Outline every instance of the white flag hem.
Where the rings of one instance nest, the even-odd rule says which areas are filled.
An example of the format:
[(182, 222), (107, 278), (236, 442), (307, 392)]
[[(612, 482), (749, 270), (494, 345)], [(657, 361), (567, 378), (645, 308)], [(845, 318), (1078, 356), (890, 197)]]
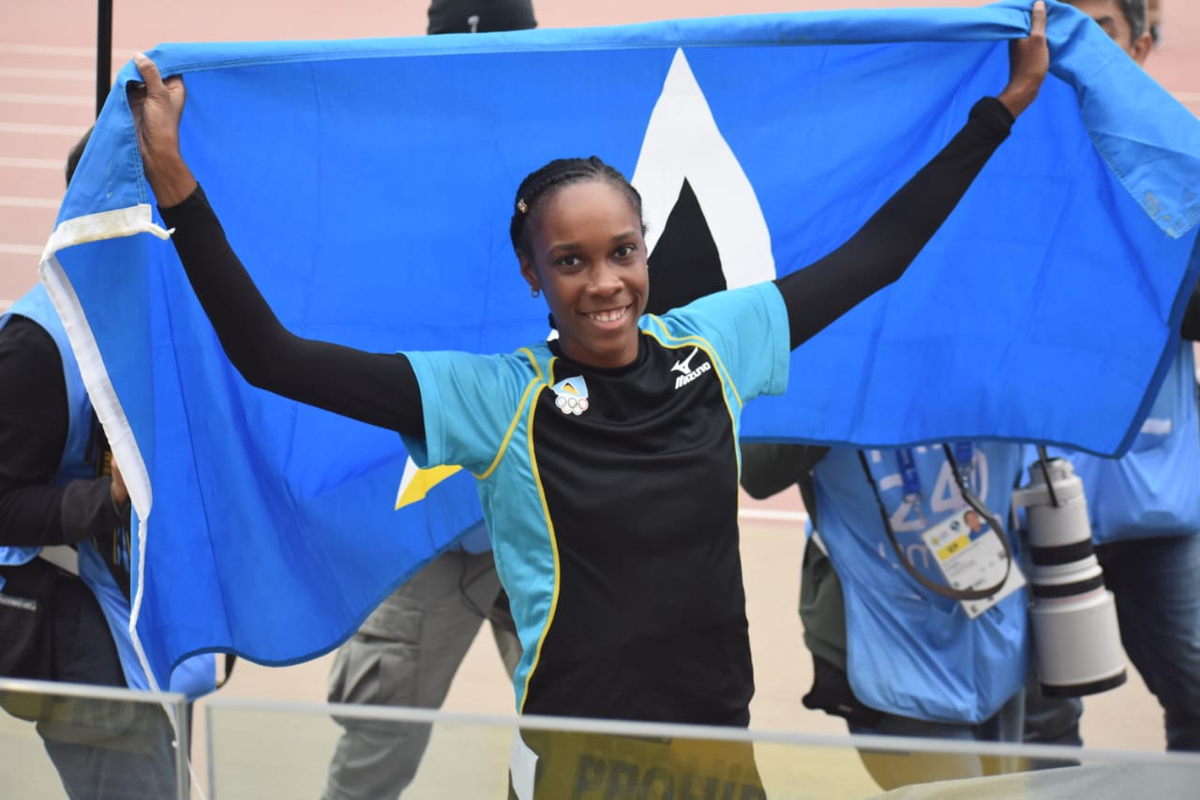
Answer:
[[(126, 416), (110, 380), (91, 329), (77, 296), (56, 255), (59, 250), (80, 244), (146, 233), (165, 240), (171, 233), (153, 222), (151, 207), (147, 203), (79, 217), (61, 222), (52, 233), (43, 252), (40, 265), (40, 276), (63, 323), (94, 409), (121, 469), (135, 511), (139, 520), (138, 530), (142, 540), (138, 548), (137, 591), (132, 599), (128, 633), (151, 692), (161, 691), (137, 631), (145, 582), (145, 557), (149, 515), (152, 504), (152, 492), (146, 467)], [(191, 785), (201, 799), (205, 796), (189, 757), (187, 763)], [(163, 705), (177, 741), (180, 741), (180, 721), (175, 718), (172, 707)]]
[(169, 232), (153, 222), (151, 207), (147, 203), (74, 218), (61, 222), (52, 233), (43, 252), (40, 265), (40, 277), (63, 323), (93, 407), (119, 465), (138, 519), (141, 542), (138, 547), (137, 590), (131, 601), (129, 632), (134, 649), (151, 691), (161, 691), (150, 667), (136, 628), (144, 590), (144, 573), (148, 520), (152, 505), (152, 491), (145, 463), (133, 435), (130, 425), (109, 377), (92, 330), (77, 295), (57, 257), (58, 251), (80, 244), (147, 233), (162, 239), (169, 239)]

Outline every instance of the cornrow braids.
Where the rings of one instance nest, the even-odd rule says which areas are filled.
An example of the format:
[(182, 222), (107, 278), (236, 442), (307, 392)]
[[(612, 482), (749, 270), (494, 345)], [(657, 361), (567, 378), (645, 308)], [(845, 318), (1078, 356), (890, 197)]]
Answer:
[(601, 180), (608, 181), (624, 190), (640, 221), (642, 214), (642, 203), (640, 195), (620, 172), (595, 156), (587, 158), (569, 158), (553, 160), (526, 176), (518, 188), (514, 202), (514, 210), (510, 225), (510, 237), (515, 251), (529, 255), (529, 247), (526, 231), (527, 220), (542, 199), (552, 195), (565, 186), (589, 180)]

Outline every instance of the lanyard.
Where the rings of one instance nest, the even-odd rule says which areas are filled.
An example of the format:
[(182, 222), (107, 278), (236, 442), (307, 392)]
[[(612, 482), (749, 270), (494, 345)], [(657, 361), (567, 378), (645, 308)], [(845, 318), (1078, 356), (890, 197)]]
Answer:
[(915, 498), (919, 499), (921, 495), (921, 484), (919, 474), (915, 464), (915, 459), (911, 448), (901, 448), (896, 451), (895, 455), (898, 469), (902, 479), (904, 495), (906, 499)]
[[(942, 445), (942, 449), (964, 501), (985, 519), (999, 538), (1004, 550), (1006, 562), (1005, 574), (997, 584), (980, 589), (960, 590), (933, 581), (921, 574), (911, 562), (897, 539), (879, 487), (871, 472), (867, 457), (863, 451), (858, 451), (860, 465), (871, 487), (882, 522), (897, 559), (908, 574), (922, 586), (939, 595), (957, 600), (979, 600), (988, 598), (1000, 590), (1007, 581), (1012, 568), (1012, 552), (1002, 524), (973, 493), (957, 462), (961, 461), (969, 465), (974, 452), (971, 443), (956, 443), (953, 454), (949, 445)], [(914, 485), (919, 494), (920, 487), (911, 450), (907, 450), (903, 462), (898, 454), (897, 462), (901, 467), (902, 480), (906, 481), (906, 494), (908, 490), (905, 472), (910, 471), (916, 481)]]
[[(896, 464), (902, 480), (904, 496), (906, 500), (912, 500), (919, 503), (922, 496), (921, 482), (912, 448), (901, 448), (895, 451)], [(954, 456), (958, 464), (969, 468), (974, 455), (972, 442), (957, 442), (954, 446)]]

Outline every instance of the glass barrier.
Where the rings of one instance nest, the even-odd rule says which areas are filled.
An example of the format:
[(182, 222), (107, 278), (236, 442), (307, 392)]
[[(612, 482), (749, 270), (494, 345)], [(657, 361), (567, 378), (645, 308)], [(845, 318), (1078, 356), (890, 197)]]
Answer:
[[(62, 683), (0, 679), (0, 798), (122, 798), (126, 800), (160, 800), (187, 797), (187, 725), (177, 726), (178, 721), (187, 719), (187, 705), (184, 696)], [(174, 747), (178, 727), (180, 747)]]
[[(412, 783), (402, 797), (426, 800), (477, 798), (552, 800), (797, 800), (808, 798), (1064, 798), (1193, 797), (1200, 782), (1200, 756), (880, 737), (797, 735), (684, 726), (525, 717), (519, 720), (407, 709), (266, 702), (214, 697), (205, 706), (209, 800), (287, 797), (320, 797), (329, 788), (353, 789), (351, 773), (329, 773), (334, 749), (344, 747), (342, 763), (366, 763), (389, 756), (388, 743), (429, 737), (429, 744)], [(378, 786), (356, 796), (392, 796), (399, 787)]]

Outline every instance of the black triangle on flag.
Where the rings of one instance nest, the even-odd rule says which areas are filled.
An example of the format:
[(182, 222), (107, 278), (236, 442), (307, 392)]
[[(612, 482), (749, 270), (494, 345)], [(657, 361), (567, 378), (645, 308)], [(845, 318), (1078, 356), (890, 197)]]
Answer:
[(718, 248), (695, 193), (685, 177), (677, 200), (668, 217), (653, 251), (649, 256), (650, 290), (646, 313), (661, 314), (689, 303), (698, 298), (727, 288)]
[(770, 232), (752, 183), (718, 126), (704, 94), (682, 49), (677, 49), (664, 79), (663, 89), (651, 113), (631, 182), (641, 195), (646, 234), (650, 283), (648, 313), (661, 314), (714, 292), (747, 286), (776, 277)]

